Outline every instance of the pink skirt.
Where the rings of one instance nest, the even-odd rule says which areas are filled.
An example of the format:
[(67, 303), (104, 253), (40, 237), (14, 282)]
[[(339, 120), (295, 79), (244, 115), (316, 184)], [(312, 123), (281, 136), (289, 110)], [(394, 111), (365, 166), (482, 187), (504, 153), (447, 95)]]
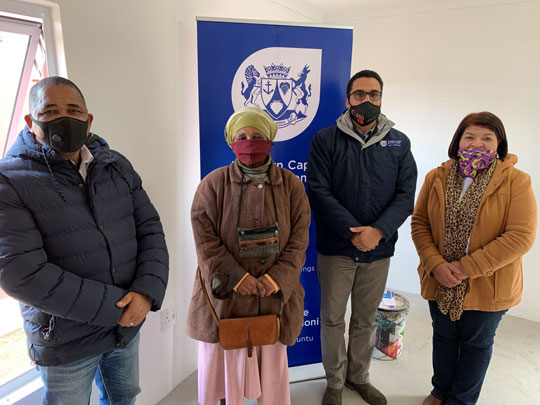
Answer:
[(256, 347), (251, 358), (247, 354), (247, 349), (223, 350), (219, 343), (215, 344), (199, 342), (198, 363), (198, 402), (203, 405), (215, 405), (221, 399), (226, 398), (226, 405), (243, 405), (244, 397), (248, 399), (257, 399), (259, 405), (290, 405), (290, 397), (288, 368), (286, 346), (278, 342), (272, 345)]

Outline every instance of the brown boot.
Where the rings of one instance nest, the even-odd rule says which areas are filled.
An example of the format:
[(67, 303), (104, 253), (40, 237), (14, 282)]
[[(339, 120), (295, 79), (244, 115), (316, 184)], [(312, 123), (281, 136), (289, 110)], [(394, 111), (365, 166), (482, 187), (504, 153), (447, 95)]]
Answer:
[(438, 399), (431, 394), (423, 400), (423, 405), (443, 405), (443, 401)]
[(342, 394), (343, 388), (339, 389), (335, 389), (327, 387), (327, 388), (323, 396), (322, 403), (322, 405), (342, 405)]
[(369, 383), (361, 384), (352, 383), (351, 381), (346, 380), (344, 385), (351, 389), (357, 391), (364, 400), (365, 401), (372, 405), (386, 405), (387, 401), (386, 397), (377, 389)]

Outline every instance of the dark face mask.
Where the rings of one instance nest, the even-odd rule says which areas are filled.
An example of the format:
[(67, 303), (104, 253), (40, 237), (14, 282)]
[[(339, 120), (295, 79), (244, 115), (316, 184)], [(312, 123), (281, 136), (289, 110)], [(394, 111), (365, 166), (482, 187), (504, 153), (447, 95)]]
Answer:
[(45, 136), (42, 141), (56, 151), (60, 153), (72, 153), (78, 151), (84, 144), (87, 138), (88, 121), (82, 121), (69, 117), (61, 117), (47, 122), (35, 120), (32, 116), (32, 121), (41, 128)]
[(356, 106), (351, 106), (349, 110), (350, 116), (353, 122), (355, 122), (361, 126), (366, 126), (375, 121), (380, 114), (380, 106), (375, 105), (368, 101), (363, 103)]

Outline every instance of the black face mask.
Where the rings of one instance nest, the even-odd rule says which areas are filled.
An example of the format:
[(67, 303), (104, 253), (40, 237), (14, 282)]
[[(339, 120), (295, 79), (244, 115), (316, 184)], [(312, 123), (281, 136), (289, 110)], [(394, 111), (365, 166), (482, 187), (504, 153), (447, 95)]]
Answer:
[(35, 120), (32, 116), (32, 121), (41, 128), (45, 136), (42, 141), (56, 151), (60, 153), (72, 153), (78, 151), (84, 144), (87, 138), (88, 121), (83, 121), (68, 117), (61, 117), (47, 122)]
[(356, 106), (351, 106), (349, 111), (352, 121), (355, 122), (361, 126), (366, 126), (375, 121), (380, 114), (380, 106), (375, 105), (368, 101), (363, 103)]

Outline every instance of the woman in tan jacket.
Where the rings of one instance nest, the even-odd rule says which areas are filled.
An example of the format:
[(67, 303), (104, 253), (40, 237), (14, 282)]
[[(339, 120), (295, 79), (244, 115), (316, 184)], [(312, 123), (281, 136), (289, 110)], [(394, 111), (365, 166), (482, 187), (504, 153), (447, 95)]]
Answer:
[(483, 381), (491, 358), (493, 341), (498, 324), (507, 310), (522, 301), (522, 257), (533, 245), (536, 229), (536, 204), (529, 176), (514, 167), (518, 157), (507, 153), (508, 148), (505, 130), (499, 118), (487, 111), (466, 116), (457, 128), (449, 148), (449, 160), (428, 173), (417, 200), (411, 223), (412, 237), (420, 258), (419, 272), (422, 296), (428, 300), (433, 324), (433, 391), (424, 401), (424, 405), (457, 404), (476, 404)]
[[(230, 405), (243, 404), (244, 398), (257, 399), (259, 404), (290, 404), (290, 400), (286, 345), (293, 345), (302, 328), (304, 290), (299, 280), (309, 239), (310, 209), (303, 185), (293, 173), (274, 164), (269, 153), (277, 131), (276, 123), (263, 111), (252, 106), (232, 114), (228, 121), (225, 130), (226, 141), (238, 158), (228, 166), (216, 169), (204, 178), (197, 189), (192, 206), (192, 223), (198, 259), (198, 268), (212, 305), (220, 319), (253, 316), (278, 313), (283, 302), (279, 341), (272, 345), (256, 347), (251, 358), (247, 349), (223, 350), (219, 343), (218, 329), (213, 319), (198, 276), (196, 275), (187, 322), (187, 334), (199, 342), (199, 402), (204, 405), (215, 405), (219, 400)], [(258, 234), (256, 242), (245, 236)]]

